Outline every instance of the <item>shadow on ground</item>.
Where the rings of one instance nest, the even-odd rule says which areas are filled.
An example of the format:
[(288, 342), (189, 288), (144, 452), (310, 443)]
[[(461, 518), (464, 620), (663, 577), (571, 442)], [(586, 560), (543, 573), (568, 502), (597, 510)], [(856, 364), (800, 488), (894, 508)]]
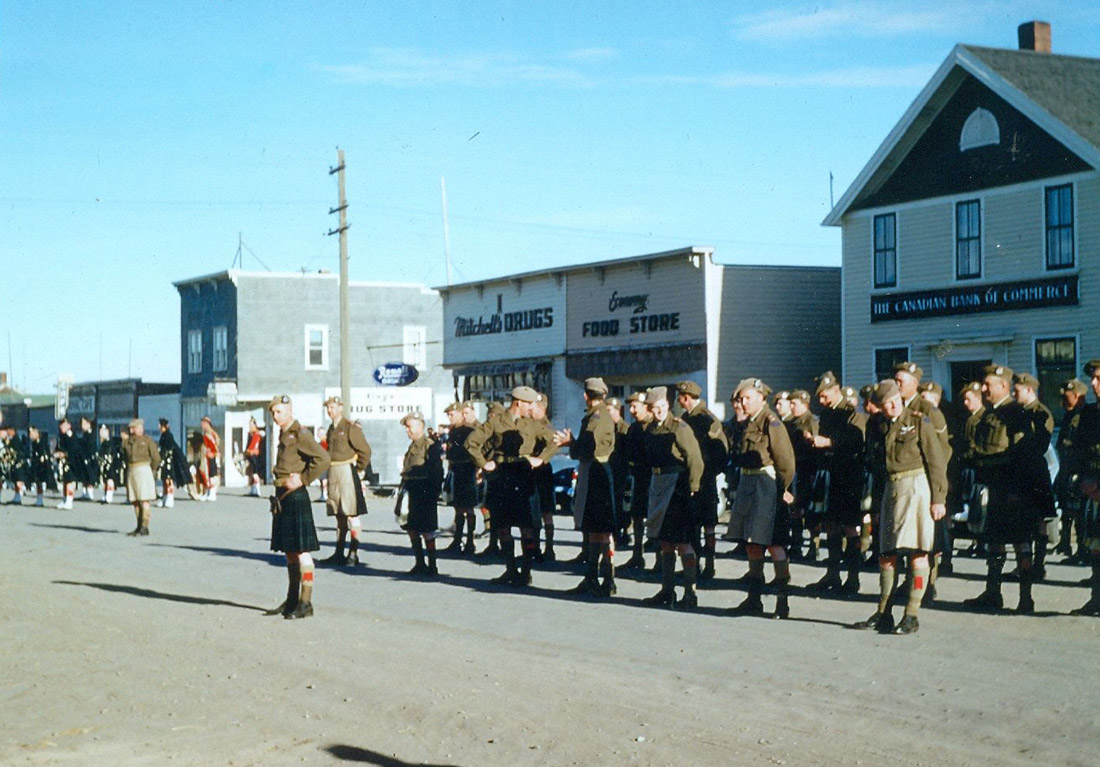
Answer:
[(145, 598), (208, 606), (224, 606), (263, 612), (267, 612), (266, 608), (224, 600), (167, 593), (125, 585), (100, 583), (80, 582), (61, 580), (54, 580), (53, 584), (64, 585), (83, 586), (109, 592), (126, 594)]

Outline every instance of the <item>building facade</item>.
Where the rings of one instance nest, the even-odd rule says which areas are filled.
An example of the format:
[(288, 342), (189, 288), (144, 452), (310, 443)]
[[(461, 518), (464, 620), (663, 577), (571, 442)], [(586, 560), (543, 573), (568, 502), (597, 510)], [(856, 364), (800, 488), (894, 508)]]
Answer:
[[(229, 271), (175, 282), (181, 301), (181, 405), (185, 430), (198, 430), (202, 416), (209, 415), (222, 437), (227, 484), (244, 484), (232, 459), (246, 444), (250, 417), (267, 426), (268, 468), (273, 464), (274, 427), (265, 408), (273, 395), (288, 394), (293, 398), (295, 416), (305, 427), (328, 428), (323, 403), (327, 396), (340, 393), (339, 277), (328, 273), (276, 273)], [(437, 292), (414, 284), (352, 282), (349, 286), (350, 305), (352, 398), (346, 409), (348, 416), (361, 422), (374, 453), (372, 467), (383, 483), (396, 483), (408, 440), (398, 420), (407, 412), (422, 410), (430, 423), (444, 421), (442, 410), (452, 397), (451, 378), (442, 368), (441, 301)], [(400, 385), (376, 371), (396, 363), (416, 370), (416, 380)]]
[(824, 222), (842, 229), (844, 376), (851, 382), (881, 379), (899, 359), (914, 360), (952, 395), (993, 362), (1037, 374), (1045, 404), (1056, 409), (1061, 382), (1080, 374), (1081, 362), (1100, 353), (1100, 87), (1100, 59), (1052, 55), (1049, 46), (1049, 27), (1033, 22), (1020, 28), (1021, 51), (957, 45)]
[(506, 400), (513, 385), (527, 384), (549, 394), (552, 420), (559, 426), (576, 427), (583, 414), (583, 379), (602, 376), (616, 397), (648, 387), (690, 379), (699, 383), (713, 410), (724, 418), (729, 394), (741, 377), (759, 376), (775, 387), (808, 387), (817, 374), (840, 363), (839, 305), (841, 272), (837, 268), (734, 266), (715, 264), (712, 248), (691, 248), (496, 278), (438, 289), (444, 297), (443, 325), (444, 364), (454, 376), (457, 391), (477, 401)]

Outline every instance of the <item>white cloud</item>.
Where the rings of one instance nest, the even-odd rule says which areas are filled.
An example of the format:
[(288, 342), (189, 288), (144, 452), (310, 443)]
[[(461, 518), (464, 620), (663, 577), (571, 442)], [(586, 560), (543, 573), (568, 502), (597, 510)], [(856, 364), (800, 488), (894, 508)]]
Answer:
[(932, 31), (941, 32), (955, 28), (959, 16), (949, 8), (931, 9), (917, 5), (909, 9), (899, 3), (865, 2), (844, 2), (831, 6), (816, 6), (798, 10), (771, 10), (735, 19), (732, 23), (732, 32), (735, 38), (758, 41), (789, 41), (841, 36), (852, 37), (895, 37)]
[(613, 48), (591, 47), (592, 48), (575, 49), (565, 53), (565, 58), (570, 60), (579, 61), (603, 61), (618, 58), (619, 52)]
[(346, 82), (395, 85), (419, 85), (458, 84), (482, 86), (495, 86), (520, 82), (583, 86), (591, 84), (583, 73), (572, 68), (528, 60), (507, 53), (474, 53), (449, 56), (430, 56), (410, 48), (375, 48), (370, 50), (370, 61), (364, 64), (346, 65), (325, 65), (318, 68)]
[(703, 85), (725, 89), (779, 87), (803, 87), (807, 86), (845, 88), (878, 87), (920, 87), (927, 83), (936, 69), (936, 65), (914, 65), (894, 67), (860, 67), (801, 73), (733, 72), (699, 76), (661, 76), (639, 79), (640, 82), (676, 84)]

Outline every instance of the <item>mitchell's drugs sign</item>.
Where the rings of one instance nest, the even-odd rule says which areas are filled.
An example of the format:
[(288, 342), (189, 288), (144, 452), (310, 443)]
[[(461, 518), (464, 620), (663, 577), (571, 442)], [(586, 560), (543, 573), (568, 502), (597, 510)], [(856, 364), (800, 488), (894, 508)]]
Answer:
[(1078, 304), (1078, 276), (1070, 275), (1056, 278), (991, 284), (978, 284), (952, 288), (877, 295), (870, 296), (871, 323), (898, 320), (1071, 305)]

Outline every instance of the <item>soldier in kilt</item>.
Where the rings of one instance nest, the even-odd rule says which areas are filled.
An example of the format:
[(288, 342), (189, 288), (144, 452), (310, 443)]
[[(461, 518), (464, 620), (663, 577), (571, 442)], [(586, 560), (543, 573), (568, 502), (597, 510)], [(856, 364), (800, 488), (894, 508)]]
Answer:
[(476, 529), (476, 518), (474, 510), (478, 503), (477, 469), (465, 446), (465, 442), (476, 424), (466, 423), (464, 403), (454, 402), (444, 409), (451, 425), (447, 438), (446, 457), (449, 471), (447, 476), (450, 492), (450, 504), (454, 509), (455, 534), (452, 542), (447, 548), (448, 552), (470, 555), (474, 553), (474, 536)]
[[(438, 443), (426, 435), (424, 416), (419, 413), (409, 413), (401, 419), (410, 443), (403, 460), (401, 475), (403, 489), (408, 501), (408, 519), (405, 527), (411, 542), (416, 562), (408, 574), (432, 578), (438, 577), (436, 542), (438, 526), (438, 502), (442, 487), (443, 473), (442, 452)], [(425, 549), (428, 554), (425, 563)]]
[(174, 508), (174, 495), (176, 487), (187, 485), (191, 480), (188, 464), (185, 456), (182, 450), (176, 442), (170, 430), (170, 425), (168, 419), (160, 418), (159, 423), (160, 434), (158, 446), (162, 457), (159, 475), (163, 489), (163, 495), (157, 506), (168, 508)]
[(316, 443), (309, 429), (303, 427), (294, 419), (291, 398), (285, 394), (273, 398), (268, 406), (274, 422), (280, 430), (276, 462), (273, 472), (276, 495), (272, 501), (271, 551), (285, 552), (288, 572), (288, 593), (284, 603), (267, 614), (282, 614), (285, 619), (302, 619), (313, 615), (312, 597), (314, 578), (314, 563), (310, 553), (319, 549), (312, 513), (311, 501), (306, 488), (329, 467), (329, 454)]

